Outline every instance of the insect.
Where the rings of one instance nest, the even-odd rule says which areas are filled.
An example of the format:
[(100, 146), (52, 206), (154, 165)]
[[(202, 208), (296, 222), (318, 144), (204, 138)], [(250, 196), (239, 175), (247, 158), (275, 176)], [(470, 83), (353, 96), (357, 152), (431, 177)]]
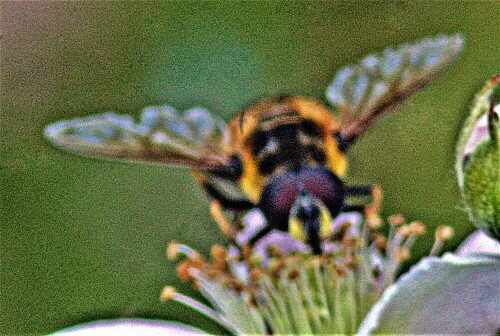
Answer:
[(464, 44), (460, 36), (440, 36), (433, 39), (424, 39), (414, 44), (386, 50), (383, 54), (368, 56), (359, 63), (340, 70), (327, 91), (326, 97), (332, 108), (314, 99), (291, 95), (275, 95), (247, 106), (226, 124), (201, 108), (193, 108), (180, 115), (168, 106), (145, 108), (138, 123), (129, 116), (121, 116), (111, 113), (54, 123), (45, 129), (46, 137), (57, 146), (87, 156), (136, 162), (186, 166), (191, 168), (197, 180), (214, 201), (212, 208), (219, 223), (221, 208), (231, 212), (236, 218), (249, 209), (257, 207), (263, 212), (267, 221), (267, 227), (253, 238), (252, 243), (273, 229), (290, 232), (292, 236), (307, 243), (315, 253), (321, 253), (321, 241), (330, 234), (330, 220), (342, 211), (360, 209), (360, 205), (351, 204), (348, 199), (352, 196), (370, 195), (372, 186), (346, 186), (343, 181), (347, 167), (346, 152), (356, 139), (379, 119), (426, 85), (456, 59)]

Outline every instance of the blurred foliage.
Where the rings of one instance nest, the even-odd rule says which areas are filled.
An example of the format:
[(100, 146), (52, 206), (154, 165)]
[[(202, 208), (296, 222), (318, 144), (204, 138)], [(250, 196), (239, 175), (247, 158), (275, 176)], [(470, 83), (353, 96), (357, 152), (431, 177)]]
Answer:
[[(487, 78), (498, 72), (498, 21), (500, 3), (493, 1), (471, 2), (462, 1), (294, 2), (12, 2), (0, 2), (2, 27), (1, 54), (2, 111), (1, 126), (1, 298), (0, 333), (45, 333), (85, 320), (115, 316), (150, 316), (211, 326), (210, 322), (174, 303), (160, 303), (159, 292), (166, 283), (176, 286), (183, 292), (195, 296), (193, 289), (176, 279), (173, 264), (167, 262), (164, 252), (168, 240), (176, 239), (204, 251), (221, 238), (207, 212), (208, 201), (185, 169), (148, 167), (87, 160), (55, 150), (42, 139), (42, 127), (55, 120), (109, 111), (136, 113), (145, 105), (167, 103), (182, 109), (201, 104), (227, 120), (248, 102), (271, 93), (288, 92), (321, 98), (336, 70), (372, 52), (441, 33), (463, 33), (467, 49), (457, 63), (429, 88), (411, 99), (402, 111), (384, 119), (356, 144), (350, 154), (349, 182), (379, 183), (385, 191), (384, 214), (401, 213), (411, 220), (420, 219), (431, 228), (441, 224), (453, 225), (456, 235), (448, 248), (452, 248), (473, 230), (461, 205), (453, 169), (455, 141), (472, 96)], [(433, 238), (430, 232), (422, 241), (422, 252), (428, 249)], [(210, 332), (222, 332), (212, 325)]]

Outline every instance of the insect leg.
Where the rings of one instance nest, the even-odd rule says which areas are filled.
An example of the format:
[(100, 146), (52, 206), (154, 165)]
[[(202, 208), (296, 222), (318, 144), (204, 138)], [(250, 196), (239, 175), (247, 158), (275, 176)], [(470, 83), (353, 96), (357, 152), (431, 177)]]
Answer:
[(368, 185), (365, 185), (361, 186), (346, 186), (345, 192), (347, 197), (348, 196), (368, 196), (372, 195), (374, 187), (376, 186)]
[(359, 204), (347, 204), (343, 206), (342, 211), (343, 212), (363, 212), (366, 206), (367, 205)]
[(253, 203), (248, 200), (236, 199), (232, 199), (223, 194), (223, 193), (211, 184), (205, 181), (202, 185), (206, 192), (222, 206), (222, 208), (230, 210), (249, 210), (255, 207)]
[(268, 234), (273, 230), (273, 228), (269, 226), (266, 226), (254, 236), (249, 240), (249, 244), (253, 246), (256, 242)]
[(235, 235), (233, 229), (231, 225), (225, 216), (224, 216), (222, 207), (219, 201), (215, 200), (214, 199), (211, 203), (210, 208), (210, 212), (213, 218), (218, 225), (221, 230), (226, 236), (226, 237), (232, 241), (236, 240), (235, 239)]
[(371, 212), (378, 212), (381, 206), (382, 198), (382, 191), (380, 187), (376, 185), (365, 185), (363, 186), (347, 186), (345, 192), (348, 197), (372, 196), (372, 203), (368, 205), (360, 204), (345, 204), (342, 209), (342, 211), (346, 211)]
[(339, 149), (342, 153), (345, 153), (349, 147), (353, 144), (356, 139), (356, 136), (344, 137), (339, 133), (341, 132), (338, 132), (334, 134), (335, 140), (336, 138), (337, 145)]

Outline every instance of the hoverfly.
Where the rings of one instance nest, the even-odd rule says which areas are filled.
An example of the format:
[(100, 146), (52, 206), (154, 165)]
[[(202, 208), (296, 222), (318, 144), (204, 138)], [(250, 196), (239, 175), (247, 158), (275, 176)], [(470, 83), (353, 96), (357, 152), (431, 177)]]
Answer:
[(251, 208), (259, 207), (267, 220), (267, 227), (252, 240), (254, 242), (273, 229), (290, 232), (292, 236), (307, 243), (315, 253), (321, 253), (321, 240), (330, 234), (330, 219), (341, 212), (360, 208), (348, 202), (349, 196), (370, 195), (371, 186), (346, 186), (343, 181), (347, 166), (345, 154), (350, 145), (375, 122), (426, 85), (456, 59), (464, 44), (460, 36), (440, 36), (433, 39), (424, 39), (412, 45), (403, 45), (396, 49), (385, 50), (382, 54), (368, 56), (359, 63), (340, 70), (327, 90), (327, 98), (333, 109), (313, 99), (290, 95), (275, 95), (246, 107), (227, 124), (200, 108), (192, 108), (180, 116), (169, 106), (149, 107), (144, 110), (138, 124), (129, 116), (121, 116), (111, 113), (54, 123), (46, 128), (45, 135), (55, 145), (87, 156), (136, 162), (186, 166), (191, 168), (199, 182), (215, 202), (215, 206), (232, 212), (237, 217)]

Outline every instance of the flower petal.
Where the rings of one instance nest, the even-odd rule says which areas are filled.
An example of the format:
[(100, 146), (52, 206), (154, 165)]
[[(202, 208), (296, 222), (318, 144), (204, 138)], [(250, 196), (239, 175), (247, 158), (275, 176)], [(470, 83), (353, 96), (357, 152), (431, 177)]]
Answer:
[(52, 335), (63, 336), (131, 336), (139, 335), (143, 336), (192, 335), (207, 335), (207, 333), (193, 327), (176, 322), (156, 320), (138, 319), (116, 319), (114, 320), (103, 320), (86, 323), (68, 328), (55, 333)]
[(488, 115), (484, 114), (475, 124), (473, 127), (472, 133), (465, 146), (463, 156), (471, 154), (480, 142), (484, 140), (488, 137)]
[(425, 258), (404, 275), (393, 285), (386, 290), (381, 299), (372, 309), (363, 322), (359, 331), (359, 335), (378, 334), (494, 334), (500, 329), (500, 286), (500, 256), (472, 255), (466, 257), (447, 254), (442, 258)]
[(466, 255), (475, 254), (487, 254), (485, 253), (500, 255), (500, 243), (497, 241), (489, 237), (484, 233), (480, 230), (478, 230), (472, 234), (461, 244), (457, 250), (457, 254), (462, 256)]

